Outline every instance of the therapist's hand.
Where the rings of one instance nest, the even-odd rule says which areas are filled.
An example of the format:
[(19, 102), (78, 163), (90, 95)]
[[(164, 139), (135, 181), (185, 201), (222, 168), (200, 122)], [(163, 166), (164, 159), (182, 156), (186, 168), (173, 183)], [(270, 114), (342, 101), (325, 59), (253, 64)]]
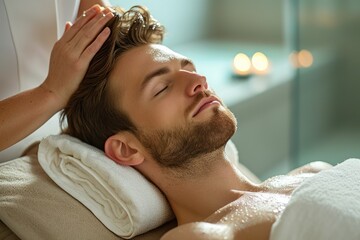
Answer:
[(104, 28), (105, 24), (114, 16), (110, 9), (106, 8), (102, 8), (98, 5), (95, 5), (78, 18), (73, 25), (69, 23), (66, 24), (64, 35), (56, 42), (51, 53), (49, 71), (47, 78), (40, 87), (54, 95), (56, 104), (59, 110), (65, 106), (68, 100), (78, 87), (86, 72), (90, 62), (95, 54), (101, 47), (110, 34), (110, 28)]

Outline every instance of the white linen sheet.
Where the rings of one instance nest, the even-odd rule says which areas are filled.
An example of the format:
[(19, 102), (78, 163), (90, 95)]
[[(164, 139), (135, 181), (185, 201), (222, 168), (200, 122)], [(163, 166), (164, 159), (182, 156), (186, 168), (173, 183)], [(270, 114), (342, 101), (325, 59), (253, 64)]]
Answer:
[(332, 240), (344, 239), (349, 240), (360, 240), (360, 159), (349, 159), (337, 165), (330, 169), (322, 171), (306, 181), (294, 191), (288, 205), (282, 214), (273, 225), (272, 228), (270, 240)]

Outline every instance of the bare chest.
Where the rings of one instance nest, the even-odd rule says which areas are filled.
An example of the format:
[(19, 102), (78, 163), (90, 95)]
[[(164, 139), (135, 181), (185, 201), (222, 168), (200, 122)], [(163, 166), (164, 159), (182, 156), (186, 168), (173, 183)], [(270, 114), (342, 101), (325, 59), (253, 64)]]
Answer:
[(225, 239), (251, 239), (262, 240), (269, 239), (272, 225), (280, 215), (287, 205), (290, 199), (291, 193), (306, 179), (313, 174), (303, 174), (295, 176), (280, 176), (269, 179), (262, 184), (256, 189), (249, 191), (238, 191), (239, 198), (219, 209), (201, 222), (195, 222), (183, 225), (176, 228), (164, 239), (202, 239), (206, 240)]
[(285, 194), (273, 193), (266, 193), (258, 192), (254, 193), (250, 192), (249, 193), (245, 193), (237, 200), (218, 210), (204, 221), (215, 224), (222, 224), (230, 226), (233, 230), (237, 230), (241, 231), (247, 228), (253, 227), (257, 225), (264, 224), (272, 224), (283, 210), (284, 210), (289, 200), (290, 196)]
[(227, 226), (230, 230), (232, 237), (229, 239), (244, 239), (244, 235), (248, 236), (250, 234), (255, 239), (268, 239), (272, 225), (280, 214), (281, 214), (287, 205), (291, 194), (304, 180), (312, 175), (305, 175), (291, 176), (283, 176), (275, 177), (264, 182), (259, 189), (263, 191), (246, 192), (242, 192), (240, 197), (235, 201), (218, 210), (204, 221), (213, 224)]

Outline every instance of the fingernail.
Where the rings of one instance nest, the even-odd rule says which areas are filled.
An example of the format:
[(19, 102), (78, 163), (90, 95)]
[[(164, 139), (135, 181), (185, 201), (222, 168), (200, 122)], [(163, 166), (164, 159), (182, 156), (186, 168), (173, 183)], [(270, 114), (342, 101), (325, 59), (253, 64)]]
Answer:
[(110, 19), (114, 16), (114, 14), (110, 12), (106, 13), (107, 14), (103, 13), (102, 16)]
[(96, 12), (92, 9), (91, 9), (84, 11), (82, 15), (84, 17), (91, 15), (92, 15)]
[(106, 27), (103, 31), (105, 35), (106, 35), (110, 34), (110, 30), (109, 27)]
[(87, 14), (91, 14), (96, 12), (97, 10), (98, 8), (99, 10), (99, 4), (98, 6), (97, 4), (93, 6), (89, 9), (85, 11), (85, 16)]

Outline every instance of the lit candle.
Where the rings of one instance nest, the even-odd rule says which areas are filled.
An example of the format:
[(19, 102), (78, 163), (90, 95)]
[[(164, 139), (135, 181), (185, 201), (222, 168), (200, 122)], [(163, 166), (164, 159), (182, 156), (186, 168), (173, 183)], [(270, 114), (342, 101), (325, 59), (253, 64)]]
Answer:
[(253, 73), (261, 75), (266, 74), (269, 72), (269, 61), (267, 57), (262, 53), (260, 52), (256, 52), (252, 57), (251, 61), (253, 69)]
[(249, 58), (246, 54), (242, 53), (238, 53), (235, 57), (233, 61), (233, 67), (234, 73), (238, 76), (245, 77), (250, 75), (251, 71), (251, 62)]

